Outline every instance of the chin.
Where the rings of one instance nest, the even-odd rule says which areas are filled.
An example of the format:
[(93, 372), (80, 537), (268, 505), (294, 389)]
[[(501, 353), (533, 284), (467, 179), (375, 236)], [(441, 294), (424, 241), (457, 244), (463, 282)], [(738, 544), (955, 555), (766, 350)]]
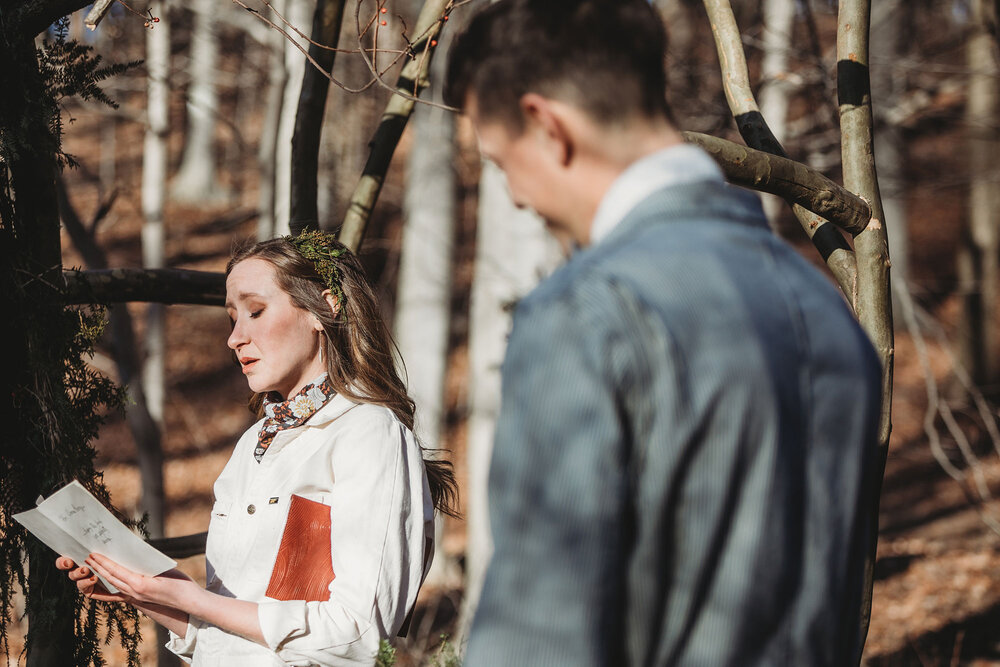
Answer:
[(250, 377), (251, 378), (247, 378), (248, 384), (249, 389), (253, 392), (258, 393), (267, 393), (272, 390), (268, 387), (267, 383), (263, 382), (258, 379)]

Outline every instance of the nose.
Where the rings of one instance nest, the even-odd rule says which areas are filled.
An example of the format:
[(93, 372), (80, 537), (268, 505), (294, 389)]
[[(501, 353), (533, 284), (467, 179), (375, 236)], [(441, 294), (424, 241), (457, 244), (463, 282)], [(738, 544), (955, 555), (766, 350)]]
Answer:
[(246, 327), (242, 324), (241, 325), (242, 319), (238, 318), (235, 322), (231, 333), (227, 340), (227, 346), (232, 350), (237, 351), (242, 346), (249, 342), (249, 338), (246, 332)]

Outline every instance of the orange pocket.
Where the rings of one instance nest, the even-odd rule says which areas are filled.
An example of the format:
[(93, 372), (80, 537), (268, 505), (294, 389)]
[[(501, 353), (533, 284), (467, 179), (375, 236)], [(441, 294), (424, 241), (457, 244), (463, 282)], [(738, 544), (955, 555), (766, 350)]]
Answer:
[(292, 494), (289, 510), (276, 559), (266, 593), (272, 599), (287, 600), (325, 601), (329, 599), (329, 585), (335, 577), (332, 567), (330, 506)]

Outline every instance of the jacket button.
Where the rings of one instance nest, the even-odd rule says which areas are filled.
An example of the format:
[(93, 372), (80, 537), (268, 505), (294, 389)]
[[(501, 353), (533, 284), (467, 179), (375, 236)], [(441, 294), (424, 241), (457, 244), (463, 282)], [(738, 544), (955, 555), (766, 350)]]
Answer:
[(255, 513), (256, 509), (254, 504), (250, 504), (247, 508), (247, 513), (251, 515)]

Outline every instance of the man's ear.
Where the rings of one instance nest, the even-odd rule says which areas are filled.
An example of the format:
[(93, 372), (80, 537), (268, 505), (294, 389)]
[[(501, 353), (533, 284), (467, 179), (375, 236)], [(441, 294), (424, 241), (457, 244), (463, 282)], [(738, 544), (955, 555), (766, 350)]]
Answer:
[[(340, 307), (340, 301), (332, 294), (331, 290), (327, 289), (322, 292), (322, 295), (328, 304), (332, 312), (334, 319), (339, 315)], [(314, 318), (314, 326), (318, 331), (322, 331), (323, 327), (318, 318)]]
[(525, 131), (536, 131), (561, 166), (567, 166), (573, 158), (575, 141), (563, 116), (560, 107), (547, 98), (536, 93), (527, 93), (520, 98), (520, 107), (528, 126)]

